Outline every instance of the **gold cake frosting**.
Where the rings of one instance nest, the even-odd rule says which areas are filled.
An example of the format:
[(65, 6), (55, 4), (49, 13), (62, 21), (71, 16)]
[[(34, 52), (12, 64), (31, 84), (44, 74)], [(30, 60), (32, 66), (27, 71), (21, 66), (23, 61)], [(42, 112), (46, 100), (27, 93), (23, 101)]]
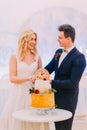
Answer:
[(54, 100), (54, 93), (53, 92), (51, 93), (38, 94), (34, 94), (34, 92), (31, 96), (32, 102), (31, 106), (37, 108), (54, 108), (55, 105)]

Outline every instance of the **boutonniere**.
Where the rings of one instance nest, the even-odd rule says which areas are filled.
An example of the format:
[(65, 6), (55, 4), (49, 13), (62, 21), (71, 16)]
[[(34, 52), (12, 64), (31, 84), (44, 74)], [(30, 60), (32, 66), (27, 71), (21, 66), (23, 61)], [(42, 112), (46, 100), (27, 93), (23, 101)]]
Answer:
[(55, 60), (57, 60), (58, 56), (60, 56), (62, 52), (57, 52), (57, 54), (56, 52), (54, 56)]

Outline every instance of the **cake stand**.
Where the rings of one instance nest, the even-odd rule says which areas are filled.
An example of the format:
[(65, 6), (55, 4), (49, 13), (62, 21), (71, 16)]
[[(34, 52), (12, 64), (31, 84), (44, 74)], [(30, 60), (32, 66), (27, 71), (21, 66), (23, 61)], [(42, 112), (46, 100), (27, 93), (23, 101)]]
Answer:
[(52, 111), (53, 108), (49, 107), (51, 108), (42, 108), (30, 107), (31, 109), (35, 110), (36, 113), (40, 115), (44, 115), (50, 113), (48, 112)]

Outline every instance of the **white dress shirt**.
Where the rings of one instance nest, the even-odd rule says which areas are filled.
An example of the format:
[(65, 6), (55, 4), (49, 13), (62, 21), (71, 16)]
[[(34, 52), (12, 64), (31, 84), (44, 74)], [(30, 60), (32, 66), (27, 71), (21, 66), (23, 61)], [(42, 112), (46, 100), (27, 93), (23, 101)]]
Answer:
[(73, 45), (71, 48), (66, 49), (66, 51), (63, 51), (63, 52), (60, 57), (58, 67), (59, 67), (63, 60), (67, 55), (74, 47)]

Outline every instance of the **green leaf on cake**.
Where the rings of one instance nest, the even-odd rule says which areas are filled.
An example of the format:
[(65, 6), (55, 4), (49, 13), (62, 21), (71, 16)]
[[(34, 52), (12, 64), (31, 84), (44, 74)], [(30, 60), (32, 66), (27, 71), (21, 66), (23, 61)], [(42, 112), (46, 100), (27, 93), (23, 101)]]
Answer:
[(50, 93), (54, 92), (58, 92), (54, 89), (53, 88), (49, 89)]
[(33, 87), (29, 89), (29, 93), (34, 93), (35, 88)]

